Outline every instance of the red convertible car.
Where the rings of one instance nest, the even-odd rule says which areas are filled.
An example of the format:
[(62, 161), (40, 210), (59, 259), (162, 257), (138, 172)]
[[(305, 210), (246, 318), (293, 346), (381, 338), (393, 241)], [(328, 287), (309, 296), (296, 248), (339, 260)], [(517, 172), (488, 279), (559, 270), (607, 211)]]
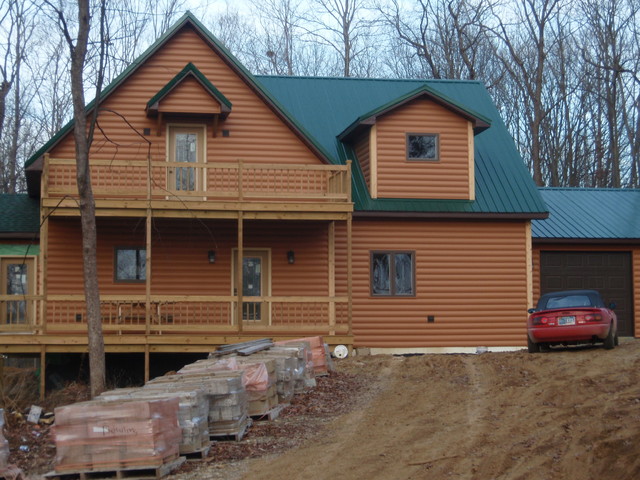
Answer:
[(559, 292), (548, 293), (540, 297), (536, 308), (528, 311), (530, 315), (528, 319), (528, 352), (533, 353), (547, 350), (549, 346), (558, 345), (570, 345), (603, 343), (605, 349), (611, 349), (618, 344), (617, 327), (617, 318), (614, 312), (615, 304), (605, 305), (599, 292), (594, 290), (571, 290)]

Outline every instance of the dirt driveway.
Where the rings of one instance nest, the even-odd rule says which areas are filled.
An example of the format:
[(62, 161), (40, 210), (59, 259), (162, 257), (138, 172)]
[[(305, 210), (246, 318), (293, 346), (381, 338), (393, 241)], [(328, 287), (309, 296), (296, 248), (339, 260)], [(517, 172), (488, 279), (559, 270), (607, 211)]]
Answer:
[(640, 479), (640, 341), (630, 339), (611, 352), (596, 348), (568, 349), (533, 355), (523, 352), (470, 355), (430, 355), (406, 357), (376, 356), (350, 358), (340, 362), (338, 368), (343, 372), (373, 375), (373, 379), (349, 411), (320, 427), (316, 436), (283, 453), (227, 465), (206, 465), (190, 474), (190, 478), (303, 479), (510, 479)]

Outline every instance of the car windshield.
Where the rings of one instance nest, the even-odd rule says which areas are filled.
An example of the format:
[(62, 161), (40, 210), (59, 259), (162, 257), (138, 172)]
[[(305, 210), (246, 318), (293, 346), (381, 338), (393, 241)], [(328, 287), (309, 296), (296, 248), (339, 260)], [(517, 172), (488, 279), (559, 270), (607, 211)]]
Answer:
[(546, 306), (547, 309), (563, 308), (574, 307), (588, 307), (592, 306), (591, 298), (587, 295), (567, 295), (563, 296), (552, 297), (548, 298)]

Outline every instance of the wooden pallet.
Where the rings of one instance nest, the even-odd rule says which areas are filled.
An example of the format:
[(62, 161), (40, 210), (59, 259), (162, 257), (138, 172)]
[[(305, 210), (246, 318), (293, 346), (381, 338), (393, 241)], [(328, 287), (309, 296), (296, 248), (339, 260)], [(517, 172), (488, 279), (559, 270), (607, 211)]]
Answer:
[(44, 479), (61, 480), (101, 480), (120, 479), (135, 480), (158, 479), (163, 478), (181, 466), (187, 460), (182, 456), (170, 462), (157, 466), (143, 466), (129, 467), (118, 469), (95, 469), (88, 471), (66, 472), (62, 473), (53, 471), (44, 475)]
[(208, 456), (211, 449), (211, 444), (205, 447), (195, 451), (189, 452), (184, 452), (180, 454), (185, 457), (187, 461), (199, 461), (206, 458)]
[(259, 415), (252, 415), (251, 418), (255, 421), (271, 421), (276, 419), (288, 404), (279, 404), (268, 411)]
[(237, 431), (229, 432), (224, 432), (210, 433), (210, 439), (213, 441), (241, 441), (252, 423), (252, 419), (247, 417), (247, 420), (241, 425)]

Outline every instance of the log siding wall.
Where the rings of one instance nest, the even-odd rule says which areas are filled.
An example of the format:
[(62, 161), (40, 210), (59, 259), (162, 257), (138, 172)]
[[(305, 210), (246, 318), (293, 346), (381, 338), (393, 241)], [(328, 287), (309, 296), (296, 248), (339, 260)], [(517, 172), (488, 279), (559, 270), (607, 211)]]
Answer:
[[(97, 129), (90, 155), (93, 160), (110, 160), (116, 167), (119, 161), (146, 160), (149, 153), (153, 162), (165, 162), (167, 158), (166, 138), (166, 123), (188, 123), (190, 119), (166, 115), (159, 129), (156, 117), (147, 117), (145, 110), (146, 104), (152, 96), (166, 85), (190, 60), (205, 75), (232, 104), (232, 110), (228, 118), (220, 123), (218, 128), (230, 131), (228, 137), (219, 136), (212, 138), (212, 120), (201, 117), (190, 121), (200, 124), (207, 123), (207, 147), (206, 162), (234, 162), (240, 159), (251, 163), (304, 164), (321, 164), (320, 160), (272, 110), (258, 97), (252, 89), (225, 64), (191, 28), (186, 27), (180, 31), (160, 50), (153, 55), (114, 91), (101, 105), (102, 111), (99, 116), (100, 127), (108, 134), (108, 140)], [(199, 113), (203, 102), (212, 102), (210, 95), (203, 90), (201, 95), (179, 95), (185, 111)], [(75, 155), (73, 136), (69, 133), (50, 153), (51, 158), (74, 159)], [(75, 186), (74, 170), (70, 167), (66, 180), (67, 185)], [(141, 139), (139, 135), (148, 127), (152, 133)], [(121, 117), (125, 118), (139, 133), (134, 132)], [(123, 179), (123, 188), (130, 188), (129, 184)], [(190, 90), (187, 83), (183, 91)]]
[[(231, 295), (231, 252), (236, 246), (237, 225), (232, 221), (156, 220), (153, 225), (151, 293), (155, 295)], [(245, 221), (245, 249), (271, 249), (271, 294), (278, 296), (300, 295), (319, 296), (328, 295), (328, 228), (325, 222), (293, 222)], [(49, 295), (83, 294), (80, 223), (77, 218), (52, 218), (49, 223), (49, 243), (47, 281)], [(145, 247), (145, 220), (98, 218), (98, 266), (100, 290), (102, 295), (145, 295), (145, 283), (114, 283), (114, 248), (119, 247)], [(216, 264), (208, 263), (207, 254), (209, 250), (216, 250)], [(290, 249), (295, 252), (295, 265), (288, 264), (287, 253)]]
[[(470, 170), (473, 160), (470, 150), (473, 140), (469, 138), (468, 121), (447, 109), (429, 100), (419, 98), (379, 118), (377, 122), (377, 192), (379, 198), (463, 199), (469, 200), (474, 197), (470, 180)], [(406, 133), (430, 133), (439, 135), (439, 161), (407, 161), (406, 156)]]
[[(387, 348), (474, 346), (523, 346), (526, 340), (527, 294), (527, 222), (386, 221), (382, 220), (370, 221), (356, 220), (353, 225), (353, 328), (356, 346)], [(416, 252), (416, 296), (412, 298), (392, 298), (370, 297), (370, 255), (371, 250), (412, 250)], [(339, 286), (344, 288), (346, 273), (344, 267), (339, 267), (338, 272)], [(344, 245), (345, 232), (340, 229), (339, 245)], [(433, 323), (426, 322), (429, 315), (436, 317)], [(344, 265), (339, 258), (337, 266)]]

